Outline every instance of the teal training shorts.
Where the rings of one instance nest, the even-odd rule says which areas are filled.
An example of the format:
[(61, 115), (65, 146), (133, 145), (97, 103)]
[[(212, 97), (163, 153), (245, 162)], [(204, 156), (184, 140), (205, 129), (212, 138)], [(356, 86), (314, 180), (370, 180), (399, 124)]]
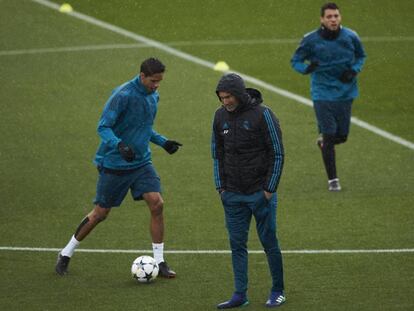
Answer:
[(143, 200), (142, 194), (150, 192), (161, 192), (160, 178), (151, 164), (144, 165), (146, 166), (131, 170), (115, 170), (102, 167), (98, 167), (99, 174), (96, 193), (96, 197), (93, 203), (104, 208), (111, 208), (120, 206), (128, 192), (128, 190), (131, 190), (131, 194), (134, 200)]
[(318, 124), (319, 133), (331, 135), (336, 136), (348, 136), (350, 127), (352, 100), (346, 101), (314, 101), (314, 108)]

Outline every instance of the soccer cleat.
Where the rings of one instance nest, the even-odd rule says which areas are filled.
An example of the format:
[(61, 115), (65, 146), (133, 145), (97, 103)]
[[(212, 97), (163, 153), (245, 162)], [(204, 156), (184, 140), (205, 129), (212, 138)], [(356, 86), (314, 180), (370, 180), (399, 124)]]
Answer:
[(285, 303), (286, 299), (285, 295), (284, 295), (283, 291), (272, 291), (269, 296), (268, 300), (266, 302), (266, 307), (271, 308), (278, 307)]
[(176, 272), (175, 272), (169, 268), (168, 264), (165, 261), (158, 264), (159, 268), (159, 276), (166, 278), (175, 278), (176, 276)]
[(340, 182), (339, 184), (339, 179), (337, 178), (335, 179), (329, 180), (328, 183), (329, 187), (329, 191), (340, 191), (341, 189)]
[(323, 146), (323, 137), (321, 134), (317, 139), (316, 143), (318, 147), (322, 150)]
[(234, 293), (231, 299), (227, 301), (221, 303), (217, 305), (217, 309), (227, 309), (241, 307), (247, 306), (249, 303), (246, 294)]
[(57, 262), (55, 268), (56, 273), (57, 273), (62, 276), (66, 275), (68, 272), (68, 266), (71, 258), (67, 256), (62, 256), (59, 252)]

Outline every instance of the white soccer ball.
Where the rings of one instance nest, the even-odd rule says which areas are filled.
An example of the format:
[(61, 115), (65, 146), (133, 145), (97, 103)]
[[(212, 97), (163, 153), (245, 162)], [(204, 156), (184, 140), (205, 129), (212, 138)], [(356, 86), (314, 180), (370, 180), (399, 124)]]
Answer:
[(131, 267), (131, 271), (132, 275), (138, 282), (145, 283), (151, 282), (157, 278), (159, 272), (159, 268), (154, 258), (153, 257), (144, 255), (139, 257), (134, 260), (132, 265)]

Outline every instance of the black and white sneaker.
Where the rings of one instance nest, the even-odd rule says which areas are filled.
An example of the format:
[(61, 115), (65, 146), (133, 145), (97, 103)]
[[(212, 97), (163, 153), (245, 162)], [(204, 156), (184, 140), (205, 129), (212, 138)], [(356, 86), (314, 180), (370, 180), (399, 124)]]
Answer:
[(164, 262), (159, 263), (159, 276), (166, 278), (175, 278), (176, 276), (176, 272), (175, 272), (169, 268), (168, 264), (164, 261)]
[(286, 298), (283, 292), (284, 291), (272, 291), (269, 296), (268, 300), (266, 302), (266, 307), (271, 308), (279, 307), (280, 306), (286, 302)]
[(329, 180), (328, 183), (329, 187), (328, 188), (329, 191), (341, 191), (341, 187), (339, 181), (339, 179), (337, 178), (335, 179)]
[(57, 262), (55, 268), (56, 273), (62, 276), (66, 275), (68, 272), (68, 266), (71, 258), (67, 256), (62, 256), (60, 252), (58, 255)]

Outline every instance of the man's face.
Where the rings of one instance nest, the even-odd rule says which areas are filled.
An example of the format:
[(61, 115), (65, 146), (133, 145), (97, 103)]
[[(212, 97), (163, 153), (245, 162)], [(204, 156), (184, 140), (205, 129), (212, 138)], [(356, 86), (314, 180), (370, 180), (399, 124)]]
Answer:
[(219, 98), (226, 110), (230, 112), (234, 111), (237, 107), (239, 103), (237, 98), (233, 95), (231, 93), (220, 91), (218, 94)]
[(156, 91), (158, 88), (160, 84), (160, 83), (163, 79), (163, 73), (159, 73), (148, 76), (145, 76), (145, 74), (141, 72), (140, 74), (141, 80), (141, 82), (144, 86), (148, 93), (152, 93)]
[(341, 22), (341, 16), (338, 9), (326, 9), (324, 12), (324, 16), (320, 17), (321, 23), (326, 28), (332, 31), (335, 31), (339, 29)]

